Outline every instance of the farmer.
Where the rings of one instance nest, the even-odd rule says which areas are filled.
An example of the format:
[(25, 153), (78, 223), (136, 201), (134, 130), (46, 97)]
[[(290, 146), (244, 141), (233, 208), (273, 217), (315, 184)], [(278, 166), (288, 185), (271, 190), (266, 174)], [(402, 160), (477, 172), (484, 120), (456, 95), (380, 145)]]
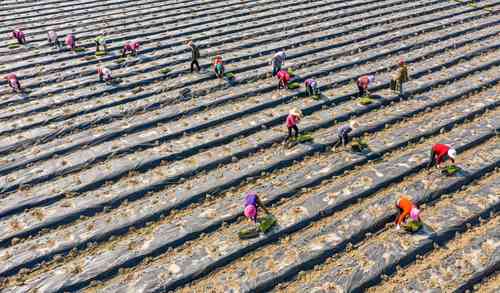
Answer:
[(306, 91), (306, 95), (308, 96), (317, 95), (318, 93), (317, 83), (314, 79), (310, 78), (308, 79), (306, 79), (304, 83), (305, 85)]
[(47, 32), (47, 36), (49, 44), (52, 46), (58, 46), (56, 47), (61, 48), (62, 45), (60, 41), (59, 40), (58, 36), (56, 32), (52, 30), (51, 30)]
[(260, 207), (268, 214), (270, 213), (269, 212), (264, 205), (258, 196), (255, 192), (250, 192), (246, 194), (244, 206), (244, 215), (255, 223), (257, 222), (257, 211), (258, 207)]
[(196, 65), (198, 73), (200, 70), (200, 66), (198, 62), (198, 60), (200, 57), (200, 53), (198, 48), (192, 41), (188, 41), (187, 45), (190, 47), (191, 51), (191, 66), (190, 64), (191, 73), (192, 73), (194, 69), (194, 65)]
[(132, 55), (136, 56), (137, 54), (137, 50), (138, 50), (140, 46), (139, 42), (135, 41), (131, 43), (127, 41), (124, 45), (122, 51), (122, 57), (123, 59), (126, 55), (126, 54), (130, 52)]
[(359, 89), (358, 96), (360, 97), (364, 97), (368, 92), (368, 86), (372, 83), (373, 83), (375, 78), (374, 75), (366, 75), (358, 78), (357, 83), (358, 91)]
[(272, 76), (276, 76), (276, 75), (281, 69), (284, 65), (285, 64), (286, 54), (284, 50), (283, 48), (283, 50), (278, 52), (273, 56), (271, 61), (272, 67)]
[(414, 203), (409, 199), (405, 197), (401, 197), (396, 201), (396, 205), (395, 205), (399, 212), (398, 217), (397, 215), (395, 223), (396, 225), (396, 229), (399, 230), (401, 224), (410, 224), (405, 221), (410, 217), (412, 222), (419, 224), (421, 223), (420, 212), (420, 211)]
[(25, 34), (22, 30), (18, 29), (16, 29), (12, 32), (12, 36), (17, 40), (19, 44), (25, 44), (26, 42), (26, 38)]
[(112, 80), (111, 70), (105, 67), (100, 67), (97, 69), (98, 77), (99, 75), (99, 80), (102, 81), (108, 82)]
[(107, 52), (106, 39), (104, 36), (104, 34), (101, 34), (95, 38), (96, 52), (99, 52), (102, 45), (102, 47), (104, 52)]
[(403, 83), (409, 81), (408, 70), (404, 60), (400, 60), (399, 65), (399, 69), (397, 74), (393, 79), (391, 82), (391, 88), (396, 91), (399, 86), (399, 91), (400, 95), (403, 95)]
[(299, 130), (297, 124), (300, 122), (302, 115), (301, 111), (297, 108), (294, 108), (290, 110), (288, 115), (286, 119), (286, 124), (288, 131), (288, 135), (286, 139), (285, 138), (285, 142), (289, 140), (292, 136), (292, 130), (296, 132), (295, 133), (294, 138), (297, 139), (299, 132)]
[(432, 148), (430, 154), (430, 161), (428, 167), (428, 168), (432, 167), (435, 163), (439, 169), (441, 164), (447, 157), (450, 158), (453, 163), (455, 162), (456, 154), (456, 150), (449, 145), (447, 144), (435, 144)]
[(276, 76), (278, 79), (278, 90), (282, 88), (287, 88), (288, 86), (288, 81), (290, 80), (290, 76), (288, 72), (284, 70), (279, 70)]
[(357, 123), (354, 121), (352, 121), (348, 124), (343, 125), (338, 128), (337, 136), (338, 134), (338, 140), (334, 146), (334, 149), (340, 145), (342, 145), (342, 147), (345, 147), (349, 141), (349, 134), (353, 129), (357, 127)]
[(76, 45), (76, 39), (74, 35), (70, 33), (66, 36), (65, 41), (66, 46), (71, 50), (74, 50)]
[(223, 78), (224, 74), (224, 67), (222, 57), (219, 55), (217, 55), (214, 60), (213, 65), (213, 69), (215, 73), (218, 78)]
[(4, 77), (4, 79), (8, 81), (10, 87), (12, 88), (13, 92), (20, 92), (21, 90), (21, 86), (17, 77), (15, 74), (11, 73)]

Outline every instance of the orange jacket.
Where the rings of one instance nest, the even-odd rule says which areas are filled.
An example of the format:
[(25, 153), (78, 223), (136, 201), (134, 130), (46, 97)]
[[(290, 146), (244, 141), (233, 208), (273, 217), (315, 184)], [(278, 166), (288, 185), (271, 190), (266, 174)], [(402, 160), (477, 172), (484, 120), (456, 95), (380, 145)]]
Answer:
[(411, 210), (414, 206), (414, 205), (410, 199), (404, 197), (400, 197), (396, 204), (396, 207), (402, 210), (396, 219), (396, 225), (400, 225), (410, 214)]

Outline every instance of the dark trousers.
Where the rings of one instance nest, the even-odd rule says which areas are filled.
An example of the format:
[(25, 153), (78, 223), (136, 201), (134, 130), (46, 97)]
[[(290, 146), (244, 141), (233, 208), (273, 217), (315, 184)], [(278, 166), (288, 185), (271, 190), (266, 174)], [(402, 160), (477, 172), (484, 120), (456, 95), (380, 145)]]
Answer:
[(288, 127), (288, 137), (287, 135), (286, 141), (288, 141), (292, 136), (292, 130), (296, 131), (295, 132), (295, 133), (294, 137), (297, 138), (298, 136), (299, 130), (297, 126), (295, 125), (291, 127)]
[(306, 86), (306, 95), (309, 96), (316, 95), (317, 93), (316, 94), (316, 89), (311, 86), (307, 85), (309, 86)]
[(431, 148), (429, 161), (428, 168), (430, 168), (436, 164), (436, 155), (434, 151), (434, 149), (433, 151)]
[(222, 65), (219, 70), (217, 66), (215, 66), (215, 70), (214, 68), (215, 73), (218, 78), (222, 78), (224, 75), (224, 68)]
[(51, 46), (55, 46), (54, 45), (58, 47), (59, 48), (61, 48), (62, 44), (59, 40), (60, 39), (56, 39), (56, 40), (52, 42), (49, 38), (49, 43)]
[(360, 97), (360, 98), (365, 96), (366, 92), (366, 91), (362, 86), (358, 85), (358, 97)]
[(285, 90), (288, 86), (288, 82), (285, 80), (280, 80), (282, 79), (278, 80), (278, 89), (284, 88)]
[(281, 71), (281, 65), (273, 65), (272, 75), (273, 77), (277, 75), (275, 74), (277, 74), (280, 69)]
[(334, 147), (338, 147), (340, 145), (345, 146), (349, 141), (349, 136), (348, 134), (340, 135), (339, 133), (338, 138), (338, 140), (334, 146)]
[(192, 60), (190, 67), (191, 72), (193, 72), (194, 68), (194, 65), (196, 65), (197, 69), (197, 71), (200, 71), (200, 66), (197, 60), (195, 59), (196, 60)]

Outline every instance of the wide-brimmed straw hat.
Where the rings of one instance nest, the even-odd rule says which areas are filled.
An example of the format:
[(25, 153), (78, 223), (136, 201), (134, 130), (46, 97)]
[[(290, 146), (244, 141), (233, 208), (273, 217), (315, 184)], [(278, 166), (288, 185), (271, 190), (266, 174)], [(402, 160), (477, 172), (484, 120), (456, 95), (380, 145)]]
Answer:
[(297, 108), (292, 108), (289, 112), (289, 114), (296, 116), (302, 117), (302, 113), (301, 110), (300, 110)]

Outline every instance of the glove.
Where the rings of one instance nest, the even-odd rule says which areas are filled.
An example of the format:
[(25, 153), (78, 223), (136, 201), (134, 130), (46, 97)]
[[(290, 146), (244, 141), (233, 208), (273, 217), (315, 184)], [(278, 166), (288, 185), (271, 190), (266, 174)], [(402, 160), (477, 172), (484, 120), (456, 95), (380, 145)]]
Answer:
[(400, 225), (396, 225), (396, 230), (400, 230)]

